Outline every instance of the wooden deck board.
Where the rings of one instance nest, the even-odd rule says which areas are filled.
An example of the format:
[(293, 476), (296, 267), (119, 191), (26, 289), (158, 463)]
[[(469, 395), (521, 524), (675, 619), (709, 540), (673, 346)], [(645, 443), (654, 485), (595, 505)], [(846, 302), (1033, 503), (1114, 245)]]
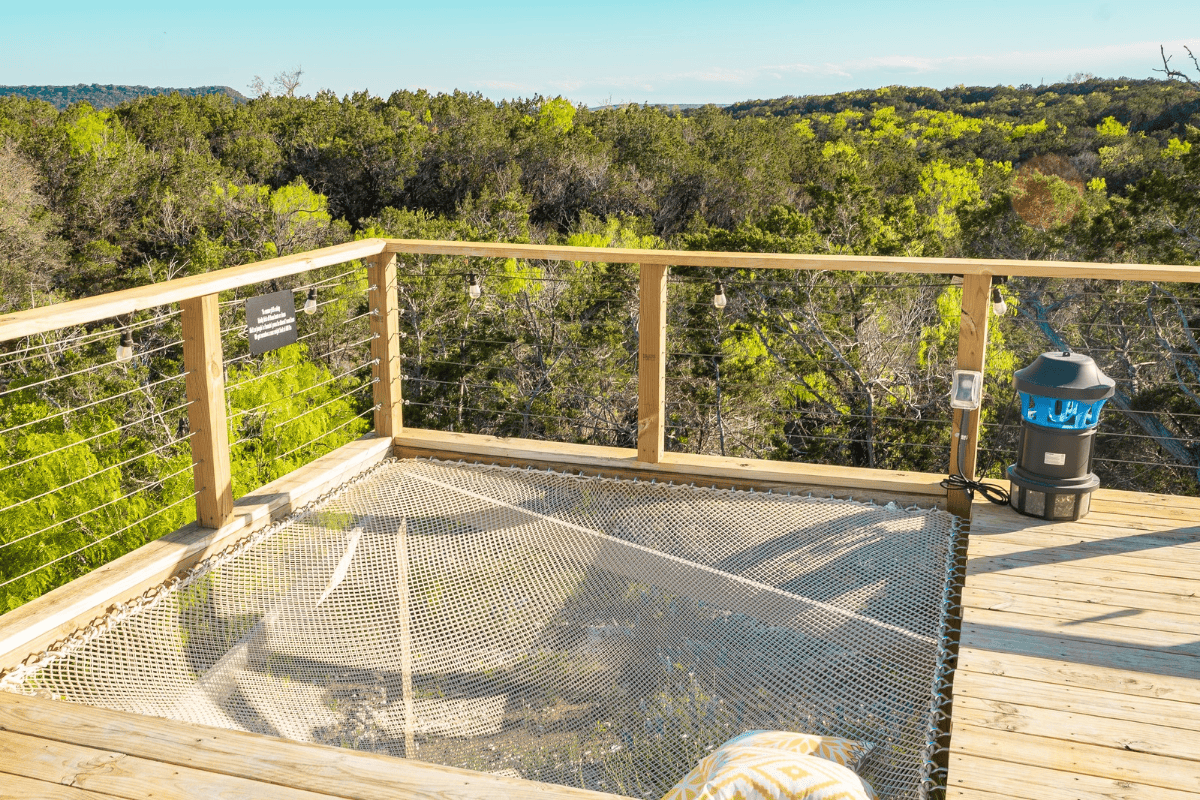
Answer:
[(312, 744), (7, 693), (0, 693), (0, 798), (26, 796), (17, 790), (35, 780), (48, 785), (66, 783), (97, 794), (54, 794), (47, 791), (44, 797), (85, 800), (103, 795), (122, 798), (287, 798), (291, 800), (321, 800), (332, 797), (348, 800), (481, 800), (500, 797), (522, 800), (619, 800), (619, 796), (447, 767), (340, 748)]
[(1200, 510), (1196, 499), (1098, 491), (1093, 514), (1078, 522), (1053, 524), (1023, 517), (1005, 508), (976, 503), (970, 537), (958, 671), (955, 678), (948, 797), (961, 800), (1123, 798), (1200, 799), (1200, 663)]

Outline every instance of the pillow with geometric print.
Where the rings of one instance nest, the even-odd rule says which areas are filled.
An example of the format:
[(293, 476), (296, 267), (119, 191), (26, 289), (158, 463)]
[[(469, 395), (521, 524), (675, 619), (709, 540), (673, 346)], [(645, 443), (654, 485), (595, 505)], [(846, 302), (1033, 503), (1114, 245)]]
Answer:
[(812, 755), (792, 753), (772, 747), (758, 747), (734, 744), (722, 746), (705, 758), (664, 796), (662, 800), (877, 800), (873, 790), (852, 770), (833, 761)]
[(875, 747), (872, 743), (853, 740), (837, 737), (779, 731), (749, 731), (724, 743), (721, 748), (736, 745), (775, 748), (796, 754), (811, 755), (826, 759), (856, 771), (860, 764)]

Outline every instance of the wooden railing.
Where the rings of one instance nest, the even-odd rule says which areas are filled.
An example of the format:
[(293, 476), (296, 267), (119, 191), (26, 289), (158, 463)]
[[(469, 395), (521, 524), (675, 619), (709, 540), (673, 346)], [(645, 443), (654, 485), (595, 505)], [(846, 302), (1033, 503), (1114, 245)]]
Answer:
[[(637, 451), (633, 465), (657, 466), (671, 460), (664, 447), (667, 276), (670, 266), (914, 273), (964, 276), (957, 360), (958, 369), (984, 370), (992, 276), (1033, 276), (1119, 280), (1200, 281), (1200, 267), (1035, 261), (729, 253), (438, 241), (369, 239), (17, 313), (0, 317), (0, 342), (125, 315), (172, 303), (182, 305), (183, 345), (194, 470), (198, 522), (214, 529), (227, 522), (233, 507), (217, 298), (220, 292), (355, 260), (368, 260), (372, 333), (378, 335), (372, 342), (376, 434), (399, 441), (403, 434), (396, 254), (413, 254), (588, 261), (640, 265)], [(800, 465), (783, 475), (778, 462), (694, 456), (673, 460), (681, 474), (708, 464), (736, 461), (741, 474), (760, 474), (774, 480), (829, 484), (842, 480), (860, 482), (865, 471)], [(955, 415), (949, 470), (974, 478), (979, 426), (979, 410)], [(969, 502), (962, 491), (951, 491), (946, 498), (947, 508), (961, 516), (969, 515)], [(918, 484), (932, 494), (936, 476), (924, 476)], [(963, 438), (967, 441), (961, 465), (958, 455)]]

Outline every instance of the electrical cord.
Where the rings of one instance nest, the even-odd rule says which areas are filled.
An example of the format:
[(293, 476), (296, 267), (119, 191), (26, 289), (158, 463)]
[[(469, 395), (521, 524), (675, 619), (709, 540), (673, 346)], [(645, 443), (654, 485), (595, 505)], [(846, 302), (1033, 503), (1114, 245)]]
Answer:
[[(999, 485), (986, 483), (981, 480), (972, 480), (965, 477), (962, 473), (962, 464), (964, 463), (968, 438), (966, 433), (961, 432), (956, 434), (959, 439), (959, 447), (957, 463), (959, 467), (958, 473), (949, 475), (938, 484), (943, 488), (949, 490), (962, 490), (966, 492), (969, 499), (973, 500), (977, 491), (992, 503), (999, 505), (1008, 505), (1010, 501), (1010, 492)], [(959, 410), (958, 427), (962, 432), (965, 422), (966, 410)]]

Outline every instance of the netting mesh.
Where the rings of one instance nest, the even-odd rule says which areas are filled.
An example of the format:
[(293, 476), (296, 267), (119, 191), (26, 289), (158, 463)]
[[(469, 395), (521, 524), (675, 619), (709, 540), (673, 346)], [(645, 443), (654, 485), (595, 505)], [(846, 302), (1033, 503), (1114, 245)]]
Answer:
[(883, 798), (917, 797), (935, 664), (945, 562), (953, 518), (942, 512), (823, 499), (664, 485), (423, 460), (389, 461), (318, 504), (193, 571), (191, 575), (6, 677), (7, 688), (54, 695), (77, 702), (649, 798), (658, 797), (715, 746), (746, 729), (782, 729), (846, 736), (878, 745), (860, 771)]

